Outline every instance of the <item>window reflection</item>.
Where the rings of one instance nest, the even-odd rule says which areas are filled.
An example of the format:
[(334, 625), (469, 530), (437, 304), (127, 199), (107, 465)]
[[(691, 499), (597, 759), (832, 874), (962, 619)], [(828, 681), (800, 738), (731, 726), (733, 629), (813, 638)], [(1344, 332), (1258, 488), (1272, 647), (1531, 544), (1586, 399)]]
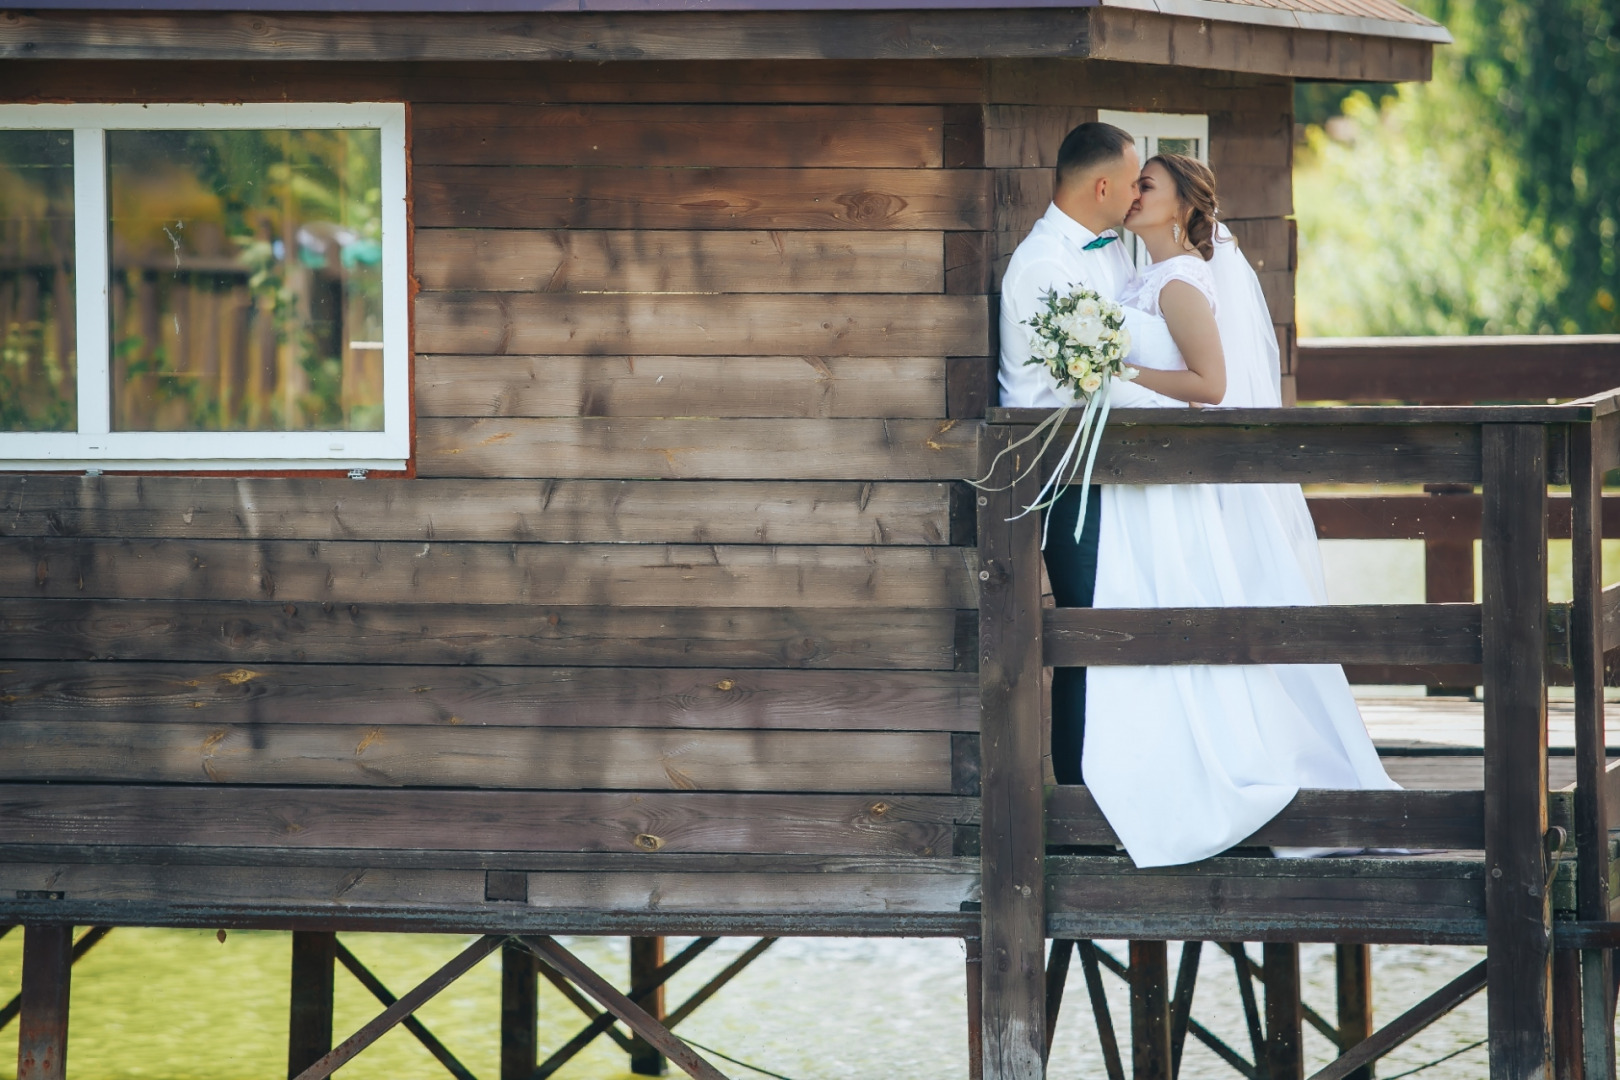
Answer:
[(70, 431), (76, 429), (76, 332), (74, 299), (73, 142), (72, 131), (0, 130), (0, 431)]
[(381, 430), (383, 426), (380, 171), (380, 133), (375, 130), (240, 130), (112, 131), (106, 133), (110, 242), (112, 428), (141, 431), (279, 430)]

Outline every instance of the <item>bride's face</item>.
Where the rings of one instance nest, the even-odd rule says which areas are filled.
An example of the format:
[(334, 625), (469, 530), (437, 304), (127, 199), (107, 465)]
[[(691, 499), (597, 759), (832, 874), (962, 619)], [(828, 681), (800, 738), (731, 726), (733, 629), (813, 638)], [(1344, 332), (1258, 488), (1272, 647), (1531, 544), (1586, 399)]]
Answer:
[(1181, 220), (1183, 210), (1172, 178), (1162, 165), (1152, 162), (1141, 173), (1138, 181), (1139, 193), (1125, 219), (1126, 226), (1136, 233), (1158, 229), (1168, 229), (1171, 223)]

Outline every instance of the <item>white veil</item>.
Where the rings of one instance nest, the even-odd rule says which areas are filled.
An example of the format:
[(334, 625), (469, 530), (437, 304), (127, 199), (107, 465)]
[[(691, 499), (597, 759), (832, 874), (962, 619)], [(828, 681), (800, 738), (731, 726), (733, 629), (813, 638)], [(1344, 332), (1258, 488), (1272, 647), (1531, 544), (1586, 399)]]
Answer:
[(1210, 265), (1215, 280), (1217, 297), (1217, 322), (1227, 366), (1227, 392), (1221, 404), (1226, 407), (1280, 407), (1280, 356), (1272, 320), (1258, 278), (1224, 223), (1216, 225), (1215, 252)]
[[(1217, 225), (1214, 257), (1210, 263), (1216, 287), (1218, 327), (1227, 368), (1227, 391), (1220, 407), (1239, 408), (1280, 408), (1280, 356), (1273, 323), (1257, 276), (1225, 225)], [(1326, 602), (1325, 581), (1315, 526), (1298, 484), (1221, 485), (1221, 503), (1236, 549), (1248, 552), (1255, 560), (1244, 575), (1254, 578), (1254, 595), (1264, 595), (1267, 576), (1276, 574), (1285, 555), (1291, 555), (1299, 570), (1301, 581), (1319, 604)], [(1279, 594), (1272, 603), (1297, 603), (1297, 591), (1286, 598)]]

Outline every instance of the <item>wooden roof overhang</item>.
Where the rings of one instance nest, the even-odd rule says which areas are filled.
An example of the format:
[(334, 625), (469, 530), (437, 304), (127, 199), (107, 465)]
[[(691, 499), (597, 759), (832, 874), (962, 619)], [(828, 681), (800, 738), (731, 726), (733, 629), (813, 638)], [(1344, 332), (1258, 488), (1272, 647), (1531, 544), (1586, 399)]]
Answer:
[(1444, 28), (1391, 0), (1093, 0), (1088, 4), (1027, 0), (1012, 3), (900, 0), (306, 0), (247, 0), (226, 10), (207, 0), (45, 0), (28, 8), (0, 12), (0, 58), (82, 60), (264, 60), (358, 62), (505, 60), (548, 61), (1087, 59), (1179, 66), (1319, 80), (1407, 81), (1428, 79), (1434, 45), (1451, 41)]

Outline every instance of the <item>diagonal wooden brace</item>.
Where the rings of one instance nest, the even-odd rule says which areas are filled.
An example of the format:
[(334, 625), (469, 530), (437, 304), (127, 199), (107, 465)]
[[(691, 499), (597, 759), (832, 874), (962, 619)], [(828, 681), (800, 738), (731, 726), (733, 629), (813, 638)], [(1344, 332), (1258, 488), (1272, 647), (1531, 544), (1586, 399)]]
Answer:
[(1454, 1009), (1486, 986), (1486, 962), (1482, 961), (1441, 988), (1312, 1076), (1309, 1080), (1343, 1080), (1362, 1066), (1379, 1059)]
[[(597, 1013), (590, 1009), (591, 1023), (535, 1069), (534, 1080), (543, 1080), (554, 1073), (580, 1052), (599, 1035), (605, 1033), (618, 1037), (619, 1032), (612, 1026), (615, 1018), (611, 1012)], [(632, 987), (629, 993), (631, 1000), (639, 1002), (644, 996), (661, 986), (720, 939), (713, 937), (697, 938), (679, 954), (656, 969), (651, 980)], [(555, 982), (560, 981), (571, 990), (572, 986), (548, 967), (544, 973)], [(619, 1044), (627, 1048), (627, 1041), (619, 1036)]]
[(569, 979), (695, 1080), (726, 1080), (725, 1076), (701, 1057), (667, 1028), (549, 936), (524, 935), (516, 939), (545, 963)]
[[(413, 1015), (404, 1017), (401, 1024), (458, 1080), (476, 1080), (475, 1076), (438, 1040), (424, 1024)], [(398, 1000), (376, 976), (365, 967), (340, 941), (335, 942), (336, 958), (354, 977), (386, 1007), (394, 1005)]]
[(500, 935), (486, 935), (475, 942), (406, 994), (355, 1033), (298, 1075), (294, 1080), (323, 1080), (458, 979), (483, 959), (500, 947), (505, 939)]

